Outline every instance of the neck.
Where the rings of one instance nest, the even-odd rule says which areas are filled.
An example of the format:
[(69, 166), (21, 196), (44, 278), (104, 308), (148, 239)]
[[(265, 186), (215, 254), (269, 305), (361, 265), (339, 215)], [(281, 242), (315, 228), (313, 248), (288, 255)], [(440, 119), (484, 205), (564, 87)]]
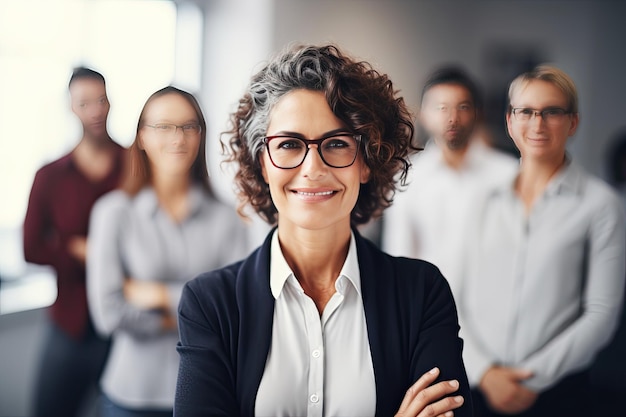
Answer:
[(278, 235), (284, 257), (305, 291), (315, 302), (321, 312), (326, 303), (335, 291), (334, 285), (342, 268), (348, 253), (351, 231), (348, 223), (341, 227), (331, 227), (324, 230), (311, 230), (299, 228), (282, 227), (279, 221)]
[(186, 195), (188, 191), (191, 182), (188, 174), (179, 175), (165, 174), (159, 174), (157, 169), (153, 169), (153, 175), (152, 184), (158, 196), (162, 196), (168, 198), (171, 196)]
[(103, 135), (97, 136), (92, 135), (84, 131), (79, 144), (90, 148), (97, 149), (108, 149), (113, 143), (112, 139), (106, 131)]
[(521, 159), (520, 172), (516, 181), (515, 186), (516, 192), (523, 202), (527, 212), (529, 212), (537, 198), (544, 192), (550, 181), (554, 176), (563, 166), (566, 160), (564, 155), (560, 158), (547, 161), (541, 161), (524, 158)]
[(450, 149), (445, 143), (441, 148), (444, 162), (451, 168), (455, 170), (459, 170), (463, 166), (467, 152), (468, 146), (456, 149)]

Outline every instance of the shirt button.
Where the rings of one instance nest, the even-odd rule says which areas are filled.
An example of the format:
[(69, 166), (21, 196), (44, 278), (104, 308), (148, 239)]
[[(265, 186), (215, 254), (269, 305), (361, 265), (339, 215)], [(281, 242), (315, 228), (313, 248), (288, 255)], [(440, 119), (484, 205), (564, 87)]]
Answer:
[(312, 357), (315, 358), (319, 358), (321, 354), (321, 353), (318, 349), (312, 351)]
[(314, 394), (310, 396), (310, 400), (312, 403), (316, 403), (319, 402), (319, 398), (318, 395)]

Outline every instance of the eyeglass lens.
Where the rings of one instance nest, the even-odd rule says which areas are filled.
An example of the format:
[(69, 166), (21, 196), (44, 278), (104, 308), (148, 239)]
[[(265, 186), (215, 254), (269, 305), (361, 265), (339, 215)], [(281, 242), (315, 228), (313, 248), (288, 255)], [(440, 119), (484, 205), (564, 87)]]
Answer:
[[(355, 160), (358, 149), (358, 142), (355, 136), (351, 135), (337, 135), (321, 140), (317, 149), (323, 161), (329, 166), (338, 168), (350, 166)], [(271, 160), (277, 167), (284, 168), (294, 168), (300, 165), (305, 159), (309, 149), (309, 145), (302, 139), (293, 137), (269, 137), (267, 144)]]

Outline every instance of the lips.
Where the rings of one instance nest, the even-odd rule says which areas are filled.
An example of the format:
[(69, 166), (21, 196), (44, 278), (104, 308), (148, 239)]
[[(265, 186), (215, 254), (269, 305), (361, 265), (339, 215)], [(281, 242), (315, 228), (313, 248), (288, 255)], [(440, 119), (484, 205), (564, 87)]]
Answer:
[(308, 192), (300, 191), (294, 191), (294, 192), (300, 195), (307, 196), (319, 196), (330, 195), (334, 193), (334, 191), (313, 192)]
[(337, 191), (327, 189), (321, 190), (309, 190), (295, 189), (291, 191), (295, 196), (303, 201), (310, 202), (318, 202), (325, 201), (333, 197), (337, 192)]

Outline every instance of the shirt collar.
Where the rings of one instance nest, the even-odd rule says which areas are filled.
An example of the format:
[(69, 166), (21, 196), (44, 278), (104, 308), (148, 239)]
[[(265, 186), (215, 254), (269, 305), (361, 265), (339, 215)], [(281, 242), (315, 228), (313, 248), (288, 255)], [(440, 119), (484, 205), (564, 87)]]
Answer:
[[(156, 215), (161, 210), (159, 204), (156, 194), (152, 186), (146, 186), (140, 190), (138, 194), (135, 197), (135, 203), (139, 211), (151, 216)], [(197, 184), (192, 184), (188, 190), (190, 208), (189, 217), (193, 217), (202, 207), (203, 192), (202, 187)]]
[[(286, 283), (290, 277), (296, 278), (285, 259), (281, 249), (277, 231), (274, 231), (271, 242), (270, 269), (270, 285), (271, 291), (275, 299), (279, 297)], [(345, 287), (349, 281), (356, 290), (358, 294), (361, 294), (360, 272), (355, 238), (352, 232), (347, 256), (335, 285), (336, 289), (339, 293), (345, 293)], [(343, 276), (347, 280), (341, 279)]]
[[(566, 153), (565, 157), (565, 161), (563, 165), (549, 182), (545, 191), (546, 195), (556, 195), (564, 193), (570, 193), (579, 194), (582, 190), (584, 179), (584, 174), (580, 167), (573, 161), (570, 155)], [(503, 185), (500, 189), (496, 189), (495, 192), (502, 192), (515, 195), (515, 186), (519, 173), (509, 182)]]
[(584, 179), (583, 173), (582, 172), (578, 165), (573, 162), (570, 156), (566, 154), (565, 160), (564, 164), (547, 186), (546, 190), (546, 194), (551, 195), (566, 193), (568, 192), (577, 194), (581, 192)]

